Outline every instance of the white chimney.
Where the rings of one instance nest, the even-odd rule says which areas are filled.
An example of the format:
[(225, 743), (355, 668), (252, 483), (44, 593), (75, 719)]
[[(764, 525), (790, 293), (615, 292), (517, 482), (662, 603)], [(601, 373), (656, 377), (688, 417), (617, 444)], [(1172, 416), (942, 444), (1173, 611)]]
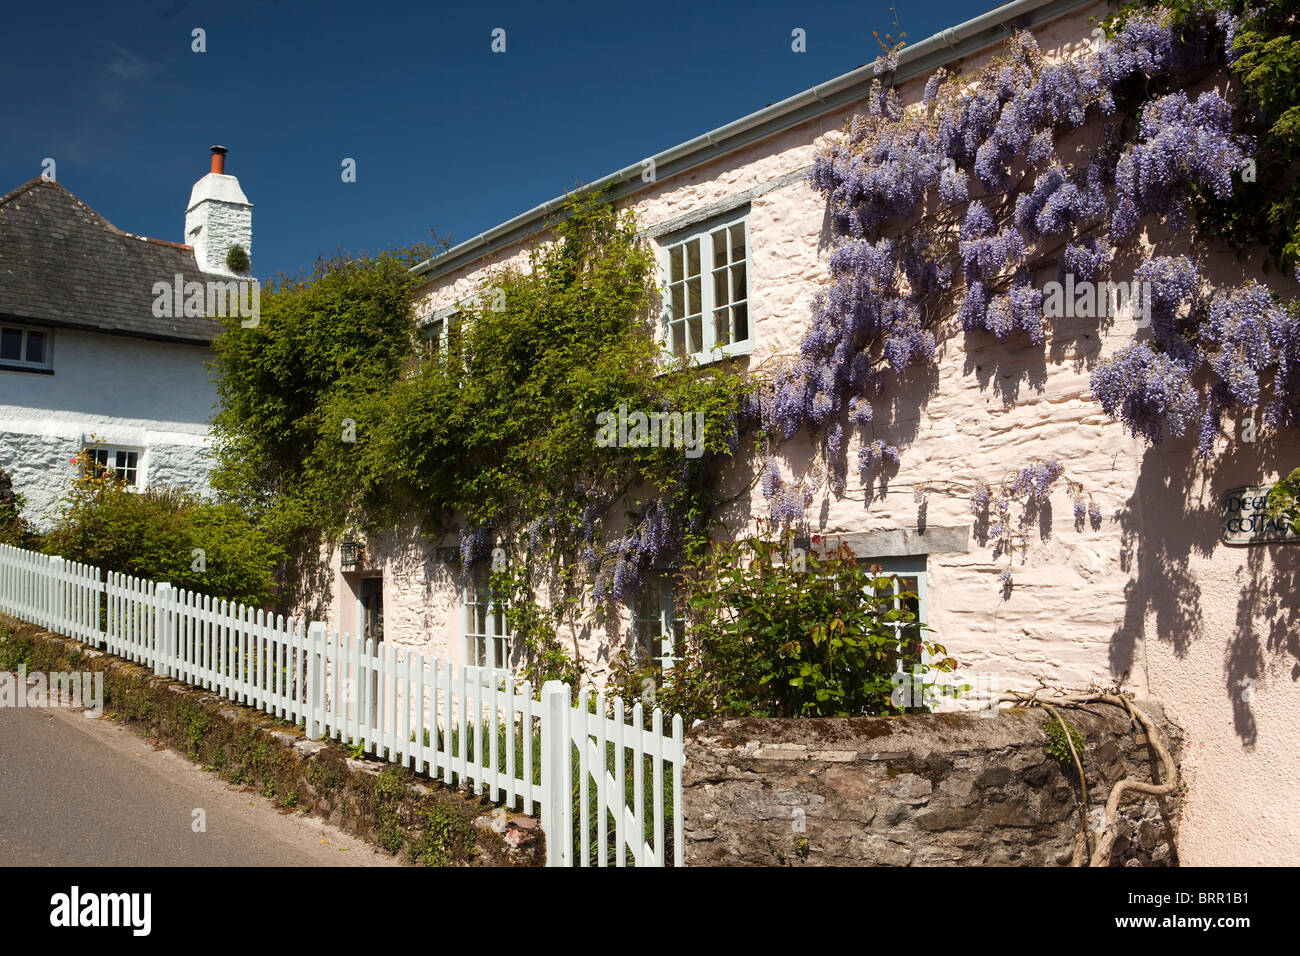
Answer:
[(233, 274), (227, 263), (228, 250), (234, 245), (239, 244), (252, 260), (251, 231), (252, 207), (242, 191), (237, 178), (224, 173), (224, 159), (227, 148), (213, 145), (211, 171), (194, 185), (186, 212), (185, 225), (185, 242), (193, 247), (198, 268), (207, 273)]

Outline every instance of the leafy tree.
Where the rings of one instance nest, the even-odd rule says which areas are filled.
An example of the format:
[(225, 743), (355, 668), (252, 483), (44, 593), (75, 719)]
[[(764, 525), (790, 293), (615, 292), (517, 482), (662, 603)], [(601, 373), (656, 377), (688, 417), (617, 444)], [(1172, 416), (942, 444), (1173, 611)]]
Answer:
[[(436, 354), (419, 347), (412, 309), (416, 283), (406, 270), (414, 256), (390, 255), (325, 263), (310, 280), (284, 283), (263, 296), (262, 321), (255, 329), (232, 328), (217, 340), (217, 375), (223, 406), (215, 422), (219, 462), (215, 481), (222, 494), (257, 515), (298, 558), (285, 577), (301, 585), (318, 566), (321, 546), (353, 527), (367, 532), (414, 517), (428, 536), (457, 528), (466, 571), (495, 545), (507, 548), (515, 561), (549, 563), (563, 591), (581, 587), (594, 574), (601, 597), (632, 591), (647, 563), (705, 525), (714, 508), (711, 485), (717, 459), (736, 449), (738, 408), (747, 385), (729, 369), (680, 367), (666, 375), (653, 334), (656, 262), (630, 215), (620, 215), (597, 195), (583, 194), (553, 223), (551, 241), (534, 250), (526, 268), (504, 267), (485, 277), (478, 295), (462, 302), (458, 319)], [(680, 447), (611, 447), (598, 444), (599, 417), (620, 408), (695, 416), (703, 425), (695, 455)]]
[(298, 598), (321, 586), (321, 543), (339, 535), (362, 507), (365, 488), (356, 480), (355, 447), (347, 443), (343, 419), (352, 418), (358, 443), (368, 441), (374, 414), (409, 356), (413, 329), (412, 298), (415, 283), (407, 270), (427, 249), (319, 261), (311, 277), (293, 279), (282, 277), (262, 294), (259, 325), (245, 329), (234, 318), (214, 343), (216, 378), (221, 405), (212, 425), (217, 462), (211, 481), (221, 497), (247, 512), (286, 551), (281, 576), (286, 595)]

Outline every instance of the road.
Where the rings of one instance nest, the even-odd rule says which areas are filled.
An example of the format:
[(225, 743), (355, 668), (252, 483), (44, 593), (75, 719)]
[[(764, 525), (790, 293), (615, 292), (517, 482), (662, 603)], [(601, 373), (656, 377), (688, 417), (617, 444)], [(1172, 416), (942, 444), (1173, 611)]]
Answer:
[[(390, 855), (317, 819), (298, 813), (283, 812), (259, 793), (234, 786), (169, 749), (153, 745), (132, 730), (107, 718), (86, 718), (79, 710), (0, 707), (0, 866), (399, 866)], [(205, 832), (193, 831), (196, 808), (205, 811)]]

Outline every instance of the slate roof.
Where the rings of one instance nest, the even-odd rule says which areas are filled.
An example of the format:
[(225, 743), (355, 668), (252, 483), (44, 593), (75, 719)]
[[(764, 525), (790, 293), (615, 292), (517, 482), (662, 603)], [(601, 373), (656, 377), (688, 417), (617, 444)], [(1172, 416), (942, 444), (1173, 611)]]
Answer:
[(223, 329), (221, 323), (206, 317), (155, 318), (153, 285), (159, 281), (174, 283), (178, 272), (188, 281), (205, 281), (210, 277), (198, 270), (191, 247), (130, 234), (119, 230), (61, 185), (37, 178), (0, 197), (0, 316), (33, 324), (81, 329), (160, 340), (207, 344)]

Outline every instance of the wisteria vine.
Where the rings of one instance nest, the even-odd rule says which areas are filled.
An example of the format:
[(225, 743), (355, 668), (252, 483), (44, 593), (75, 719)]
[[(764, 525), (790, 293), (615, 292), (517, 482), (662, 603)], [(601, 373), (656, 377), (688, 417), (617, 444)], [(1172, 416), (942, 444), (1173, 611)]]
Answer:
[[(825, 199), (834, 242), (828, 258), (830, 284), (814, 298), (811, 325), (795, 357), (778, 369), (754, 409), (771, 448), (761, 486), (775, 521), (797, 522), (819, 489), (842, 496), (850, 441), (856, 436), (858, 469), (865, 484), (873, 469), (898, 462), (899, 450), (872, 435), (873, 404), (891, 380), (936, 359), (936, 340), (956, 327), (969, 334), (1042, 345), (1046, 336), (1042, 291), (1037, 280), (1047, 270), (1085, 282), (1107, 277), (1118, 249), (1134, 245), (1146, 223), (1159, 222), (1175, 233), (1188, 229), (1194, 200), (1232, 197), (1254, 143), (1236, 130), (1233, 105), (1213, 90), (1191, 97), (1182, 89), (1218, 68), (1217, 51), (1229, 50), (1236, 20), (1227, 12), (1183, 23), (1176, 31), (1157, 9), (1131, 16), (1093, 51), (1057, 62), (1047, 60), (1029, 33), (1015, 33), (1004, 51), (971, 77), (939, 71), (928, 80), (920, 107), (905, 110), (887, 75), (894, 64), (882, 57), (864, 115), (855, 118), (842, 138), (817, 156), (807, 180)], [(1150, 443), (1198, 429), (1200, 454), (1210, 455), (1224, 413), (1264, 405), (1264, 422), (1273, 427), (1300, 425), (1300, 311), (1257, 282), (1215, 288), (1189, 258), (1152, 255), (1132, 278), (1150, 286), (1151, 325), (1147, 334), (1095, 369), (1090, 382), (1095, 399), (1136, 437)], [(1024, 468), (995, 500), (986, 485), (978, 487), (971, 503), (986, 514), (997, 552), (1011, 554), (1008, 506), (1021, 497), (1032, 506), (1064, 469), (1053, 459)], [(784, 480), (774, 455), (775, 445), (803, 431), (811, 435), (820, 456), (813, 468), (826, 479)], [(1085, 158), (1060, 148), (1065, 137), (1089, 123), (1100, 123), (1101, 143)], [(1100, 513), (1076, 482), (1068, 483), (1077, 521), (1100, 522)]]

